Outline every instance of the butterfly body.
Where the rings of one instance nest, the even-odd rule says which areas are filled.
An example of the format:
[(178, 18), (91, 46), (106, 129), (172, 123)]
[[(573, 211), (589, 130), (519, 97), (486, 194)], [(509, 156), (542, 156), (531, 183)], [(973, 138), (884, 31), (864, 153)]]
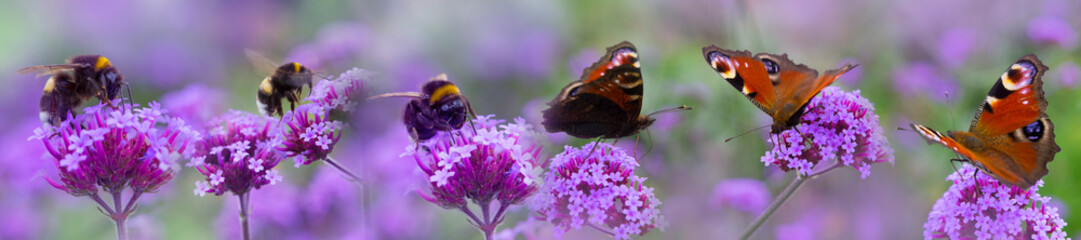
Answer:
[(944, 134), (922, 125), (912, 124), (913, 129), (926, 139), (944, 145), (962, 156), (964, 161), (968, 161), (1001, 182), (1024, 188), (1031, 186), (1048, 173), (1047, 165), (1061, 149), (1054, 141), (1054, 126), (1045, 112), (1047, 104), (1042, 88), (1042, 75), (1047, 69), (1035, 55), (1028, 55), (1015, 62), (998, 80), (992, 87), (985, 100), (980, 106), (968, 131), (948, 131)]
[(821, 75), (817, 71), (802, 64), (797, 64), (788, 58), (787, 54), (781, 55), (765, 53), (752, 54), (748, 51), (739, 51), (723, 49), (713, 45), (703, 48), (703, 55), (707, 63), (712, 68), (737, 90), (746, 96), (754, 105), (773, 118), (771, 133), (779, 133), (798, 124), (800, 117), (804, 114), (806, 106), (813, 97), (843, 74), (857, 65), (849, 64), (837, 69), (830, 70)]
[(549, 108), (543, 111), (544, 121), (542, 122), (547, 132), (564, 132), (577, 138), (619, 138), (635, 134), (651, 125), (655, 120), (648, 116), (641, 115), (641, 110), (643, 91), (643, 83), (637, 51), (633, 44), (625, 41), (607, 48), (607, 53), (596, 63), (584, 70), (581, 78), (565, 86), (557, 97), (548, 103)]

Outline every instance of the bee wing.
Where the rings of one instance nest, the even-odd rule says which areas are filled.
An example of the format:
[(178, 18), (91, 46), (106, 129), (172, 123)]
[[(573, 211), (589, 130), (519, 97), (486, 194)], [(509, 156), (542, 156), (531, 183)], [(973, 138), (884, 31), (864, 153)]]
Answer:
[(245, 49), (245, 54), (249, 60), (253, 65), (260, 73), (269, 74), (274, 73), (278, 67), (279, 64), (276, 63), (260, 53), (256, 51), (249, 49)]
[(387, 93), (369, 97), (368, 99), (374, 99), (392, 97), (399, 97), (418, 98), (423, 97), (423, 94), (418, 92), (396, 92), (394, 93)]
[(85, 64), (60, 64), (56, 65), (42, 65), (23, 68), (18, 70), (17, 73), (20, 74), (37, 73), (36, 77), (42, 77), (40, 76), (51, 75), (63, 71), (70, 70), (74, 69), (78, 67), (83, 67), (88, 66)]

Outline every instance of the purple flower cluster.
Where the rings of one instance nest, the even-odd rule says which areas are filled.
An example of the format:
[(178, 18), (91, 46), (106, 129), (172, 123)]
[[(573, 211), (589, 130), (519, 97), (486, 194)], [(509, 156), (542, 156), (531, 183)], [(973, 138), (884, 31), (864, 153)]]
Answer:
[[(194, 152), (194, 148), (188, 145), (200, 140), (200, 134), (190, 129), (182, 120), (165, 116), (157, 103), (151, 102), (148, 107), (141, 107), (125, 104), (117, 109), (100, 105), (86, 108), (85, 114), (71, 117), (56, 127), (46, 126), (36, 129), (30, 139), (41, 139), (59, 170), (59, 180), (46, 179), (54, 187), (75, 196), (97, 195), (99, 190), (116, 193), (128, 187), (137, 194), (155, 191), (161, 186), (173, 178), (176, 162), (182, 158), (190, 158)], [(162, 129), (157, 125), (166, 125)]]
[(275, 119), (250, 113), (231, 110), (230, 112), (215, 119), (217, 126), (211, 129), (208, 136), (199, 143), (199, 153), (186, 165), (195, 168), (206, 177), (204, 181), (196, 181), (194, 194), (201, 196), (210, 193), (220, 196), (226, 192), (231, 192), (239, 196), (247, 193), (253, 189), (257, 189), (267, 184), (273, 184), (282, 181), (282, 177), (274, 167), (286, 156), (276, 148), (281, 142), (280, 128)]
[(767, 152), (760, 160), (768, 166), (773, 165), (785, 171), (795, 170), (801, 175), (812, 175), (812, 169), (823, 160), (833, 159), (837, 164), (821, 172), (842, 166), (852, 166), (861, 173), (861, 178), (866, 178), (870, 173), (870, 165), (879, 162), (893, 162), (893, 151), (890, 147), (879, 124), (879, 118), (874, 112), (874, 106), (866, 99), (860, 96), (858, 90), (849, 94), (835, 87), (827, 87), (806, 106), (806, 112), (801, 118), (798, 127), (770, 136), (769, 142), (774, 144), (773, 149)]
[(589, 226), (612, 235), (617, 239), (628, 239), (633, 235), (643, 235), (653, 228), (663, 228), (664, 221), (658, 208), (662, 203), (654, 194), (653, 189), (644, 185), (645, 178), (634, 175), (635, 168), (639, 166), (635, 159), (620, 149), (608, 144), (594, 142), (578, 148), (566, 146), (564, 152), (552, 158), (540, 194), (533, 200), (531, 207), (542, 217), (555, 226), (555, 233), (557, 238), (571, 229), (580, 229), (584, 226)]
[(1067, 224), (1059, 215), (1057, 208), (1048, 204), (1051, 198), (1040, 195), (1037, 191), (1043, 184), (1042, 179), (1035, 185), (1026, 189), (1000, 183), (992, 177), (982, 173), (973, 175), (977, 168), (966, 165), (946, 179), (955, 182), (934, 205), (924, 225), (924, 239), (947, 237), (953, 239), (1062, 239), (1067, 237), (1063, 229)]
[(1029, 22), (1027, 32), (1029, 39), (1038, 44), (1053, 44), (1067, 50), (1072, 50), (1077, 44), (1079, 39), (1077, 31), (1073, 29), (1069, 22), (1064, 19), (1055, 16), (1047, 15), (1034, 18)]
[[(503, 219), (503, 214), (509, 206), (521, 203), (536, 192), (540, 184), (539, 174), (542, 169), (537, 165), (537, 156), (542, 148), (533, 144), (529, 138), (536, 134), (525, 120), (519, 117), (512, 123), (503, 124), (504, 120), (492, 119), (492, 115), (478, 117), (472, 121), (472, 127), (464, 127), (459, 130), (438, 133), (435, 137), (417, 147), (410, 145), (401, 156), (412, 156), (420, 168), (428, 178), (431, 194), (420, 193), (422, 198), (447, 209), (459, 209), (471, 217), (474, 224), (489, 236)], [(483, 218), (474, 215), (467, 205), (469, 201), (476, 203), (484, 211)], [(494, 216), (489, 218), (489, 204), (494, 200), (499, 201), (499, 208)]]
[(363, 81), (372, 74), (368, 71), (355, 68), (344, 73), (338, 79), (320, 81), (314, 86), (311, 95), (305, 99), (312, 102), (303, 104), (284, 116), (283, 120), (289, 126), (283, 134), (283, 144), (277, 148), (285, 152), (288, 157), (294, 157), (295, 167), (326, 159), (328, 155), (341, 137), (344, 123), (331, 119), (331, 111), (336, 110), (350, 112), (356, 109), (358, 95), (361, 91)]

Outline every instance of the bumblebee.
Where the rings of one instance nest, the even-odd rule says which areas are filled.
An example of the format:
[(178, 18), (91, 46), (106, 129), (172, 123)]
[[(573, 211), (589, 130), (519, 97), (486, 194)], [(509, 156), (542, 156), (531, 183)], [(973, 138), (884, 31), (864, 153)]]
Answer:
[(37, 76), (52, 75), (45, 84), (39, 106), (40, 110), (39, 117), (43, 123), (55, 126), (67, 119), (69, 113), (74, 114), (72, 110), (91, 98), (96, 97), (102, 102), (109, 103), (118, 97), (121, 87), (125, 86), (124, 78), (108, 59), (99, 55), (79, 55), (68, 59), (66, 64), (33, 66), (18, 70), (18, 74), (38, 73)]
[(290, 108), (293, 109), (297, 103), (301, 101), (300, 96), (304, 85), (308, 85), (309, 89), (313, 86), (313, 72), (299, 63), (293, 62), (284, 64), (276, 68), (273, 74), (263, 79), (259, 86), (257, 97), (257, 103), (260, 113), (269, 116), (275, 116), (282, 117), (284, 113), (281, 100), (284, 98), (290, 102)]
[(446, 74), (440, 74), (422, 85), (421, 92), (404, 92), (383, 94), (371, 97), (370, 99), (388, 97), (408, 97), (413, 98), (405, 107), (403, 115), (403, 122), (412, 138), (418, 142), (430, 139), (439, 131), (448, 131), (460, 129), (466, 122), (469, 115), (477, 116), (468, 101), (461, 93), (459, 88), (448, 80)]

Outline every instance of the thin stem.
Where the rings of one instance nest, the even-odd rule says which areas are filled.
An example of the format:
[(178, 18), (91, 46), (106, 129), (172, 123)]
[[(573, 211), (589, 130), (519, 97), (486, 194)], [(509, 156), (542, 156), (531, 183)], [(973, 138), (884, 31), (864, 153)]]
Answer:
[(594, 224), (590, 222), (586, 222), (586, 226), (588, 226), (610, 236), (615, 236), (615, 233), (607, 229), (597, 226)]
[(121, 194), (122, 190), (115, 190), (111, 192), (114, 205), (114, 211), (115, 209), (114, 215), (119, 214), (124, 214), (122, 207), (121, 198)]
[(360, 177), (359, 177), (355, 174), (341, 165), (336, 161), (332, 158), (328, 156), (323, 160), (344, 174), (351, 178), (350, 180), (359, 184), (361, 183)]
[(811, 174), (806, 177), (806, 178), (811, 179), (815, 178), (824, 174), (834, 169), (844, 166), (841, 162), (837, 161), (837, 162), (829, 167), (820, 171)]
[(128, 238), (127, 232), (126, 229), (126, 221), (127, 215), (125, 214), (121, 217), (117, 218), (113, 218), (114, 222), (116, 226), (117, 234), (117, 239), (120, 240), (127, 240)]
[(242, 230), (242, 235), (244, 240), (248, 240), (251, 239), (250, 234), (248, 223), (248, 217), (249, 199), (248, 197), (250, 193), (245, 193), (243, 194), (237, 195), (239, 203), (239, 218)]
[(479, 218), (466, 206), (462, 206), (458, 208), (467, 215), (474, 223), (479, 229), (481, 225), (482, 224)]
[(134, 189), (133, 188), (134, 194), (129, 198), (128, 202), (123, 211), (125, 213), (132, 213), (134, 210), (135, 206), (135, 202), (136, 202), (143, 192), (141, 191), (134, 191)]
[(797, 175), (791, 184), (775, 199), (771, 203), (763, 214), (758, 216), (747, 229), (744, 230), (739, 239), (744, 240), (749, 238), (785, 201), (806, 181), (811, 178)]
[(91, 199), (92, 199), (102, 207), (106, 212), (106, 214), (111, 216), (115, 214), (115, 211), (102, 199), (95, 193), (93, 193), (89, 195)]
[(480, 205), (483, 215), (484, 219), (484, 223), (485, 225), (489, 225), (491, 222), (490, 213), (489, 215), (490, 200), (489, 202), (485, 202), (481, 204), (477, 204)]

